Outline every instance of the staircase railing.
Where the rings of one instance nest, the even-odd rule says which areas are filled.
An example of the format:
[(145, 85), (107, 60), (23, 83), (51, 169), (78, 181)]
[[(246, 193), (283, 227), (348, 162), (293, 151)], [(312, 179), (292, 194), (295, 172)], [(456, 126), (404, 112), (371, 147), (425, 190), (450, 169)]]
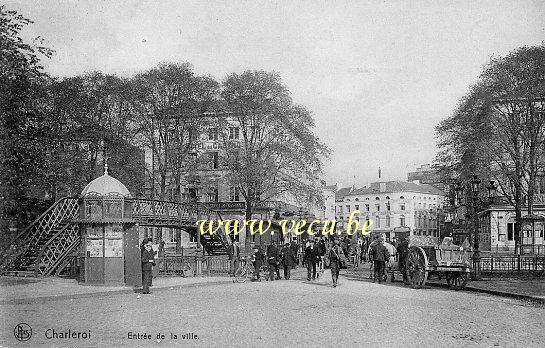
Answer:
[(79, 213), (79, 205), (76, 197), (66, 197), (58, 200), (48, 209), (35, 220), (26, 228), (11, 240), (9, 244), (4, 247), (1, 253), (2, 259), (0, 262), (0, 273), (6, 271), (24, 253), (31, 247), (36, 245), (43, 236), (48, 234), (56, 227), (63, 222), (77, 217)]
[[(222, 218), (220, 214), (217, 210), (210, 209), (209, 207), (204, 208), (206, 209), (201, 209), (197, 211), (198, 217), (198, 219), (203, 219), (205, 218), (209, 220), (216, 220), (214, 221), (222, 220)], [(218, 240), (222, 244), (225, 249), (228, 247), (229, 243), (225, 234), (224, 231), (220, 231), (216, 233), (210, 238)], [(196, 233), (200, 233), (199, 229)]]
[(51, 238), (48, 241), (41, 249), (36, 261), (35, 270), (35, 276), (49, 276), (81, 242), (78, 225), (75, 223), (67, 223), (62, 229)]

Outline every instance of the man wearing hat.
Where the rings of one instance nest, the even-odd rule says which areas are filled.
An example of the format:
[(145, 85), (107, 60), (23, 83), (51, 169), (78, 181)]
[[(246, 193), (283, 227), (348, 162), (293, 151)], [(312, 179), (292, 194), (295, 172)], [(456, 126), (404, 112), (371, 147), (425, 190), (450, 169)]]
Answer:
[(269, 280), (273, 281), (275, 276), (275, 272), (277, 275), (277, 281), (280, 277), (279, 276), (279, 271), (278, 267), (279, 261), (279, 257), (280, 257), (278, 249), (276, 245), (276, 241), (272, 241), (270, 245), (268, 246), (267, 251), (267, 258), (269, 269)]
[(338, 282), (339, 272), (341, 265), (341, 253), (343, 252), (338, 239), (336, 239), (327, 256), (329, 257), (330, 262), (330, 266), (332, 277), (333, 283), (333, 287), (336, 287)]
[(284, 245), (281, 251), (281, 262), (283, 266), (284, 274), (284, 279), (289, 280), (290, 278), (291, 269), (295, 266), (296, 260), (295, 253), (294, 255), (293, 251), (290, 246), (289, 242), (285, 244)]
[(308, 245), (305, 250), (304, 259), (304, 263), (306, 264), (307, 270), (307, 279), (308, 281), (317, 279), (316, 278), (316, 266), (317, 260), (319, 257), (319, 253), (317, 249), (314, 244), (314, 240), (310, 240)]
[(377, 239), (377, 243), (371, 247), (371, 257), (373, 261), (374, 265), (374, 274), (373, 283), (378, 279), (379, 285), (382, 281), (383, 275), (384, 273), (385, 263), (389, 258), (390, 256), (388, 251), (384, 245), (384, 238), (381, 234)]
[(150, 294), (149, 288), (151, 284), (152, 280), (152, 270), (155, 263), (154, 257), (154, 253), (152, 249), (152, 241), (148, 240), (144, 246), (144, 250), (142, 251), (141, 258), (142, 268), (143, 290), (142, 294)]

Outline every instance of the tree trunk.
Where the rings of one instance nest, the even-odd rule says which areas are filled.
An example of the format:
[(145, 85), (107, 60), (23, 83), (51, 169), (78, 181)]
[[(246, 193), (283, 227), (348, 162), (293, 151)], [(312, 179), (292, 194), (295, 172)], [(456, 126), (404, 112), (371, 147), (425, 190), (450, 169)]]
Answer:
[(519, 181), (517, 179), (517, 183), (515, 183), (515, 215), (516, 213), (515, 226), (514, 236), (515, 242), (515, 252), (521, 253), (521, 234), (522, 226), (521, 221), (522, 215), (521, 192), (521, 186)]
[[(248, 225), (249, 224), (246, 224), (245, 229), (245, 254), (247, 255), (251, 253), (251, 238), (252, 238), (250, 229)], [(246, 197), (245, 216), (245, 221), (249, 222), (250, 221), (252, 217), (253, 207), (253, 203), (251, 199), (248, 197), (251, 197), (249, 193), (247, 199)]]

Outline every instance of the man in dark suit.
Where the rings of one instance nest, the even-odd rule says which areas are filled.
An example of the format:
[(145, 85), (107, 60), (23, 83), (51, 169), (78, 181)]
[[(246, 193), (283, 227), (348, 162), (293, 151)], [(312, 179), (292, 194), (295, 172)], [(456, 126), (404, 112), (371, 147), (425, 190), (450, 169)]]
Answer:
[(294, 266), (297, 266), (299, 262), (298, 257), (299, 245), (294, 241), (293, 240), (290, 244), (290, 246), (296, 260), (296, 265)]
[(255, 246), (254, 246), (252, 258), (252, 262), (254, 267), (254, 280), (259, 281), (260, 281), (260, 269), (263, 263), (264, 255), (262, 250), (260, 246), (259, 245)]
[(228, 255), (230, 262), (230, 275), (233, 277), (238, 267), (240, 259), (240, 249), (239, 245), (237, 241), (235, 241), (229, 246), (228, 251)]
[(152, 242), (148, 241), (144, 246), (144, 250), (142, 251), (141, 258), (142, 269), (143, 289), (143, 294), (150, 294), (149, 288), (151, 284), (152, 278), (152, 269), (155, 264), (154, 257), (154, 252), (152, 249)]
[(281, 254), (282, 258), (282, 262), (284, 273), (284, 278), (287, 280), (291, 279), (290, 278), (290, 273), (292, 268), (294, 267), (296, 260), (295, 256), (291, 247), (290, 248), (290, 243), (286, 243), (282, 249)]
[(316, 278), (316, 266), (317, 260), (319, 256), (319, 252), (315, 246), (314, 244), (314, 240), (310, 240), (309, 246), (306, 247), (304, 257), (304, 264), (306, 264), (307, 270), (307, 279), (308, 281), (317, 279)]
[(279, 254), (278, 250), (276, 246), (276, 242), (272, 240), (272, 243), (268, 246), (267, 251), (267, 260), (269, 268), (269, 278), (272, 282), (274, 279), (275, 275), (278, 271)]
[(405, 284), (408, 284), (408, 280), (406, 270), (406, 261), (408, 253), (409, 248), (408, 245), (408, 238), (404, 238), (399, 244), (397, 250), (399, 257), (398, 262), (399, 260), (399, 269), (401, 272), (403, 276), (403, 280)]
[(384, 270), (386, 261), (390, 259), (390, 255), (384, 244), (384, 238), (381, 236), (379, 236), (376, 244), (371, 247), (371, 254), (374, 264), (374, 274), (373, 283), (378, 279), (379, 284), (381, 283), (384, 275)]
[(330, 262), (330, 267), (332, 275), (333, 287), (336, 287), (338, 282), (339, 273), (341, 266), (342, 258), (341, 260), (342, 248), (340, 247), (340, 243), (338, 239), (334, 240), (334, 244), (329, 251), (328, 255)]

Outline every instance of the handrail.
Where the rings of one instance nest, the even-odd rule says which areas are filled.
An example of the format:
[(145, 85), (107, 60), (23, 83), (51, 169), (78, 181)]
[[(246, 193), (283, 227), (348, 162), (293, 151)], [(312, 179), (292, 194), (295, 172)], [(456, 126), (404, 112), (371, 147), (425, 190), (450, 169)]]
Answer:
[(44, 253), (47, 247), (62, 233), (72, 224), (68, 223), (63, 227), (63, 228), (47, 241), (41, 249), (36, 260), (35, 269), (35, 276), (38, 276), (39, 270), (39, 266)]
[[(54, 269), (59, 265), (62, 264), (60, 263), (66, 259), (64, 257), (60, 257), (53, 265), (53, 266), (49, 268), (45, 275), (47, 276), (51, 274)], [(65, 250), (63, 254), (65, 255), (69, 255), (75, 248), (79, 244), (77, 240), (75, 241), (77, 242), (73, 242), (71, 246), (69, 248)]]
[(18, 234), (4, 247), (0, 253), (3, 254), (22, 236), (30, 231), (30, 229), (36, 225), (41, 219), (54, 209), (57, 205), (61, 203), (61, 201), (71, 199), (76, 199), (79, 197), (77, 196), (68, 196), (70, 197), (65, 197), (61, 198), (58, 200), (50, 207), (30, 224), (30, 225)]

